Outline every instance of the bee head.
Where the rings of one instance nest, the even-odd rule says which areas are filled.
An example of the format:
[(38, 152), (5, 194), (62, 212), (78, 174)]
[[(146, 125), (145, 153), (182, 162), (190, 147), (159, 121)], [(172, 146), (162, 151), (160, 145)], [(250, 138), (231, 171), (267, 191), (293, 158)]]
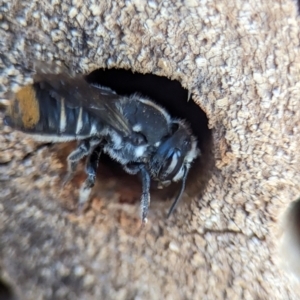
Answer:
[(172, 125), (172, 134), (165, 139), (159, 146), (156, 152), (150, 162), (150, 172), (155, 179), (159, 181), (159, 186), (162, 187), (168, 186), (173, 181), (178, 182), (176, 181), (182, 180), (181, 188), (170, 209), (168, 214), (168, 218), (171, 215), (184, 191), (188, 172), (192, 163), (200, 153), (200, 151), (197, 147), (197, 140), (192, 134), (188, 125), (182, 121), (173, 121)]
[(5, 125), (7, 125), (13, 128), (20, 130), (27, 130), (34, 127), (38, 122), (40, 118), (39, 108), (39, 104), (38, 100), (36, 96), (35, 90), (33, 85), (27, 85), (11, 97), (9, 105), (4, 120)]
[(176, 182), (182, 179), (190, 167), (190, 165), (193, 161), (198, 155), (199, 151), (197, 148), (197, 143), (196, 138), (192, 135), (188, 125), (181, 121), (174, 121), (172, 125), (172, 134), (165, 139), (160, 145), (157, 150), (150, 163), (150, 168), (155, 178), (162, 183), (166, 182), (166, 184), (171, 181), (175, 181)]

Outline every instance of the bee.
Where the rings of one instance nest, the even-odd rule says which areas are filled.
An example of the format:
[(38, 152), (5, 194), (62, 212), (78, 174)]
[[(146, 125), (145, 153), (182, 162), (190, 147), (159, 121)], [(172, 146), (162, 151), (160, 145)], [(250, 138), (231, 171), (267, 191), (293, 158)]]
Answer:
[(171, 117), (165, 109), (153, 101), (138, 94), (134, 94), (130, 96), (121, 96), (109, 88), (94, 84), (89, 84), (82, 75), (72, 76), (68, 73), (54, 74), (41, 73), (36, 76), (33, 84), (25, 86), (16, 93), (11, 101), (4, 120), (5, 124), (15, 129), (31, 135), (35, 140), (56, 143), (77, 140), (78, 144), (77, 148), (69, 154), (67, 159), (68, 165), (68, 171), (64, 182), (68, 182), (73, 176), (79, 161), (87, 156), (86, 169), (87, 178), (80, 188), (78, 204), (80, 211), (89, 199), (91, 190), (95, 183), (98, 165), (101, 153), (105, 153), (120, 164), (126, 172), (133, 175), (140, 174), (142, 181), (141, 210), (141, 219), (144, 224), (147, 220), (147, 215), (150, 202), (150, 185), (151, 179), (158, 182), (158, 187), (163, 188), (174, 182), (182, 181), (181, 188), (168, 213), (169, 217), (183, 194), (188, 173), (192, 163), (200, 153), (197, 145), (197, 141), (186, 121), (176, 119)]

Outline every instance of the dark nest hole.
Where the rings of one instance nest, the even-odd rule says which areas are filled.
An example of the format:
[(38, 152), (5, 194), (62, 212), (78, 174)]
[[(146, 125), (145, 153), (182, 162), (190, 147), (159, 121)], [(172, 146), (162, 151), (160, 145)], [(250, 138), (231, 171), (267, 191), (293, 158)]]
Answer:
[(283, 257), (282, 258), (289, 270), (292, 271), (300, 280), (300, 265), (299, 261), (300, 249), (300, 198), (296, 199), (298, 200), (292, 202), (289, 206), (284, 216), (283, 223), (283, 237), (281, 247)]
[(13, 290), (13, 287), (8, 284), (4, 279), (0, 278), (0, 300), (16, 300), (17, 298)]
[[(214, 165), (212, 151), (212, 139), (211, 132), (208, 128), (208, 121), (205, 114), (195, 103), (192, 98), (188, 100), (188, 91), (182, 87), (178, 81), (150, 74), (142, 74), (120, 69), (113, 69), (107, 70), (99, 69), (86, 76), (86, 80), (90, 83), (94, 83), (109, 87), (115, 91), (120, 95), (128, 96), (136, 92), (153, 100), (164, 107), (170, 114), (173, 117), (187, 120), (191, 127), (194, 134), (197, 138), (199, 147), (201, 150), (201, 155), (194, 163), (190, 171), (187, 181), (187, 186), (185, 191), (191, 199), (195, 196), (201, 196), (210, 177), (211, 171)], [(101, 196), (109, 200), (113, 198), (113, 193), (117, 192), (119, 196), (117, 202), (124, 203), (136, 204), (140, 201), (141, 191), (141, 182), (138, 176), (133, 176), (125, 173), (119, 164), (105, 155), (101, 155), (97, 177), (97, 183), (93, 190), (92, 195), (99, 195), (99, 189), (102, 189)], [(155, 189), (155, 184), (151, 183), (151, 198), (152, 204), (149, 210), (155, 201), (164, 201), (168, 199), (172, 201), (166, 202), (166, 211), (168, 210), (174, 198), (177, 194), (181, 186), (181, 183), (174, 183), (170, 186), (162, 190)], [(84, 179), (84, 173), (77, 182), (79, 186)]]

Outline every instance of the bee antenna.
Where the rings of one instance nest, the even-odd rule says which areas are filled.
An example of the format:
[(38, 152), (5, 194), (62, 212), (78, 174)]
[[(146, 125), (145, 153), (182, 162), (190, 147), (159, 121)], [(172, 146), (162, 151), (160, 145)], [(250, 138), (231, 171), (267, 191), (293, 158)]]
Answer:
[(186, 166), (184, 168), (184, 174), (182, 180), (182, 185), (180, 190), (176, 198), (172, 204), (172, 205), (168, 213), (167, 218), (171, 217), (170, 216), (173, 212), (183, 193), (185, 189), (187, 176), (188, 174), (188, 170)]

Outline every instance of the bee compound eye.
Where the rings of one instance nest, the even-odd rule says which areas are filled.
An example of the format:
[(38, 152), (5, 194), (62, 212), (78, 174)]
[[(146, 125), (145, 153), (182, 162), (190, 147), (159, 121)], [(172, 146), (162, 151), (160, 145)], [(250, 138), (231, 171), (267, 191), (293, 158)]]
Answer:
[(172, 158), (175, 159), (179, 160), (178, 159), (180, 156), (181, 158), (182, 153), (180, 149), (176, 148), (175, 149), (173, 155), (172, 153)]

